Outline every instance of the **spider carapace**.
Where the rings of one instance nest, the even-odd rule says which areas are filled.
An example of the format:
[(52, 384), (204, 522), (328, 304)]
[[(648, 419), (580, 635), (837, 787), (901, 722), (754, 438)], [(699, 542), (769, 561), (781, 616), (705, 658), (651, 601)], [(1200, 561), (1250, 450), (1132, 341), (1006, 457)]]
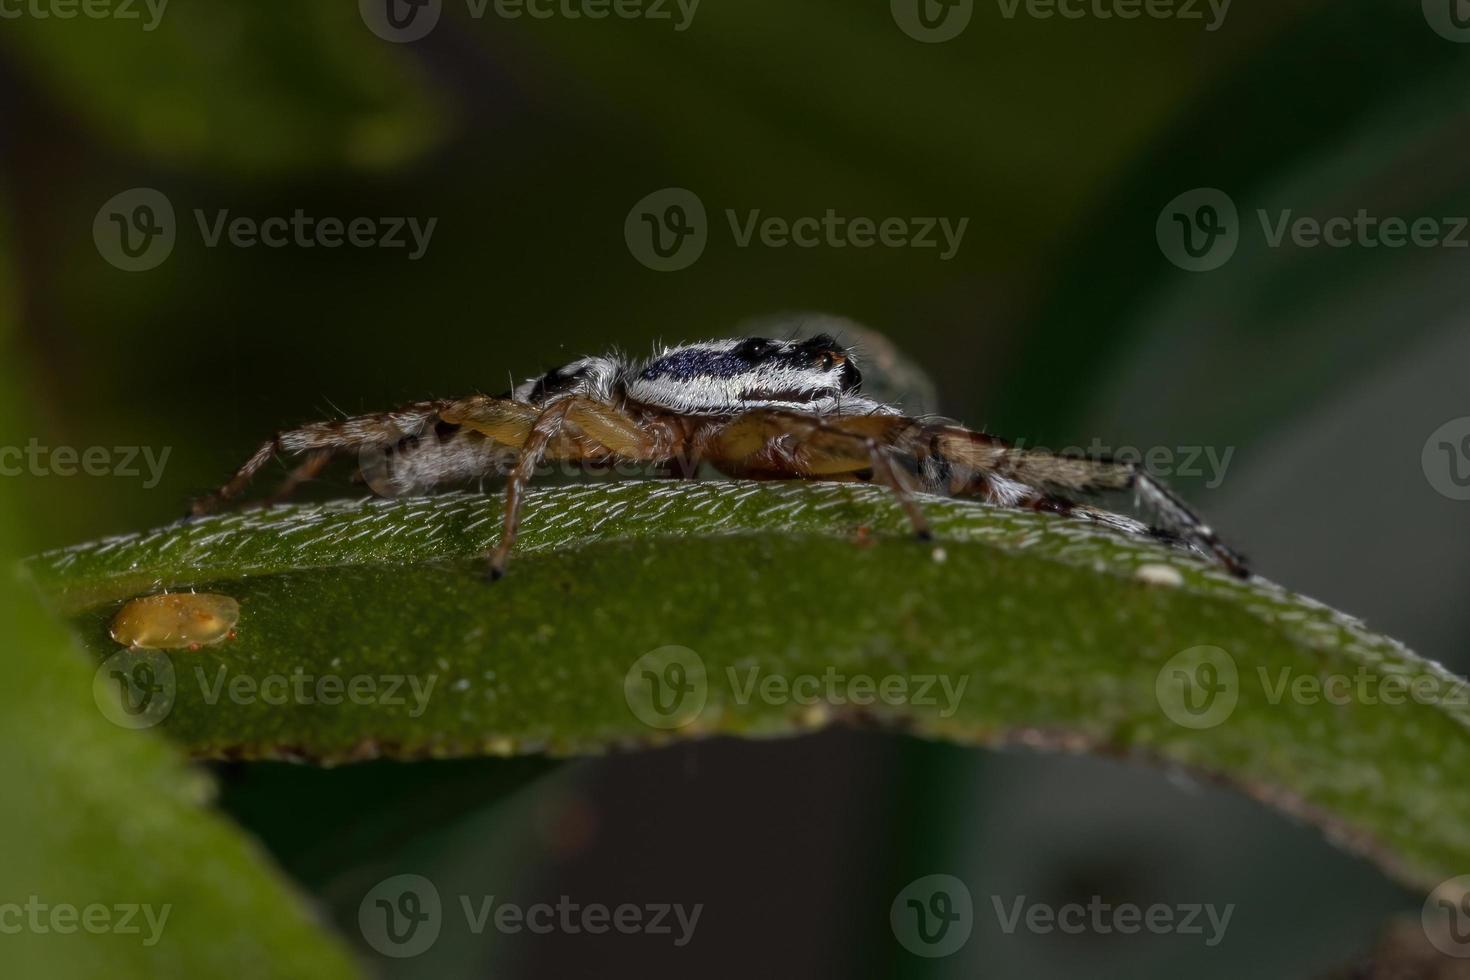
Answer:
[[(914, 491), (976, 498), (1001, 506), (1049, 511), (1177, 541), (1213, 556), (1237, 577), (1249, 576), (1243, 559), (1229, 548), (1175, 495), (1135, 463), (1027, 449), (941, 419), (907, 417), (899, 408), (865, 397), (853, 353), (825, 335), (799, 340), (744, 338), (689, 344), (666, 349), (644, 362), (613, 355), (581, 358), (500, 395), (418, 402), (389, 412), (319, 422), (279, 433), (260, 447), (226, 485), (194, 504), (194, 514), (210, 513), (239, 499), (256, 472), (279, 453), (303, 457), (271, 500), (283, 499), (340, 453), (393, 453), (394, 466), (374, 484), (379, 491), (401, 494), (489, 475), (506, 476), (504, 529), (488, 560), (491, 577), (501, 577), (515, 539), (526, 486), (539, 466), (550, 461), (597, 466), (631, 463), (691, 477), (701, 462), (735, 478), (871, 481), (890, 487), (921, 539), (930, 533)], [(1130, 492), (1157, 517), (1157, 528), (1078, 504), (1075, 498), (1109, 491)]]

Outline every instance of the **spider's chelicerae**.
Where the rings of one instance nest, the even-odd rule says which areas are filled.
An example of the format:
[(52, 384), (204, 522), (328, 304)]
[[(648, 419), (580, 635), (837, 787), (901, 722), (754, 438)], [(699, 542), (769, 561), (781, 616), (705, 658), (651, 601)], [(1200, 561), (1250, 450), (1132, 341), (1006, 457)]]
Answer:
[[(732, 477), (752, 479), (810, 479), (877, 482), (890, 488), (921, 539), (930, 535), (913, 490), (978, 498), (994, 504), (1066, 514), (1183, 543), (1213, 556), (1236, 576), (1249, 576), (1243, 559), (1220, 541), (1174, 494), (1134, 463), (1021, 448), (996, 437), (940, 420), (908, 417), (895, 407), (864, 396), (853, 354), (826, 335), (804, 340), (733, 339), (671, 347), (642, 363), (611, 356), (582, 358), (498, 395), (418, 402), (394, 411), (316, 423), (280, 433), (264, 444), (223, 488), (194, 504), (195, 514), (208, 513), (240, 497), (253, 475), (278, 453), (304, 457), (271, 500), (283, 499), (340, 453), (377, 450), (396, 454), (390, 488), (401, 492), (493, 474), (507, 475), (503, 536), (489, 556), (491, 577), (501, 576), (514, 541), (526, 486), (539, 464), (555, 461), (604, 466), (616, 463), (643, 464), (691, 477), (701, 461)], [(1086, 507), (1071, 498), (1107, 491), (1131, 492), (1158, 516), (1157, 528)]]

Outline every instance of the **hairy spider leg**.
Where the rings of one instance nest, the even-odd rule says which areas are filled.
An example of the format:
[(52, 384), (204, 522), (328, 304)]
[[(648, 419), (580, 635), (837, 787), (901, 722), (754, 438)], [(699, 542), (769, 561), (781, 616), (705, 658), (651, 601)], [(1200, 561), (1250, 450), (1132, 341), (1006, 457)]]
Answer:
[(933, 537), (927, 520), (892, 459), (897, 433), (913, 423), (903, 417), (874, 415), (827, 418), (771, 409), (757, 409), (741, 414), (715, 431), (705, 447), (712, 464), (730, 475), (769, 479), (813, 477), (840, 478), (870, 471), (874, 480), (889, 488), (906, 514), (916, 534), (923, 541)]
[(316, 478), (331, 461), (335, 454), (334, 450), (326, 449), (310, 450), (304, 461), (289, 472), (287, 476), (265, 500), (266, 507), (277, 504), (288, 499), (304, 484)]
[(637, 462), (655, 461), (671, 451), (668, 437), (660, 428), (647, 429), (625, 411), (590, 398), (572, 396), (554, 402), (543, 410), (499, 399), (468, 399), (440, 413), (448, 421), (479, 431), (498, 441), (519, 446), (519, 454), (507, 477), (502, 537), (489, 554), (489, 575), (492, 580), (502, 577), (517, 536), (525, 491), (538, 465), (547, 458), (578, 461), (615, 459)]
[(1078, 511), (1095, 520), (1095, 515), (1065, 499), (1065, 493), (1133, 492), (1163, 524), (1157, 537), (1175, 536), (1215, 557), (1235, 576), (1245, 578), (1250, 575), (1245, 559), (1223, 543), (1183, 501), (1136, 463), (1018, 448), (999, 438), (948, 425), (932, 427), (928, 450), (941, 465), (953, 494), (983, 496), (994, 502), (1064, 513)]
[(214, 493), (196, 500), (190, 510), (197, 516), (211, 513), (227, 505), (242, 494), (258, 471), (275, 456), (320, 451), (332, 454), (378, 445), (391, 445), (406, 437), (420, 433), (438, 417), (438, 409), (446, 402), (419, 402), (397, 411), (316, 423), (278, 433), (260, 446), (231, 479)]

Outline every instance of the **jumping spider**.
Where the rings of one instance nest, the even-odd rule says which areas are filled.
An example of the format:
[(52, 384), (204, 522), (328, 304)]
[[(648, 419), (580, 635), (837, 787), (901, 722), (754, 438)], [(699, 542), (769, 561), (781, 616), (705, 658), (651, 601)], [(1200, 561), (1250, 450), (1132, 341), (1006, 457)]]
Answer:
[[(258, 470), (280, 452), (304, 456), (272, 500), (283, 499), (340, 453), (370, 450), (396, 453), (392, 490), (402, 492), (499, 473), (507, 476), (503, 535), (489, 556), (491, 578), (501, 577), (516, 535), (526, 485), (543, 460), (593, 465), (646, 464), (689, 478), (702, 460), (731, 477), (751, 479), (811, 479), (876, 482), (889, 487), (921, 539), (931, 535), (913, 494), (915, 489), (1083, 518), (1184, 543), (1213, 556), (1235, 576), (1248, 577), (1246, 565), (1169, 490), (1134, 463), (1022, 449), (996, 437), (934, 419), (906, 417), (898, 408), (864, 397), (854, 355), (826, 334), (804, 340), (734, 339), (670, 347), (644, 363), (613, 356), (583, 358), (519, 385), (504, 395), (417, 402), (395, 411), (316, 423), (278, 434), (260, 447), (228, 483), (193, 506), (194, 514), (207, 514), (237, 499)], [(1081, 505), (1068, 497), (1106, 491), (1132, 492), (1159, 517), (1157, 529)]]

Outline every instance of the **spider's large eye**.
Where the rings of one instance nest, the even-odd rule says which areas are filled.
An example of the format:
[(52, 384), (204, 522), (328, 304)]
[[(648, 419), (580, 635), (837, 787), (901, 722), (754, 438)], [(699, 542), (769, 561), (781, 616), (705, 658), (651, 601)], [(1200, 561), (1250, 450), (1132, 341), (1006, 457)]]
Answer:
[(818, 355), (816, 362), (818, 367), (825, 372), (833, 370), (839, 363), (845, 363), (846, 359), (843, 355), (831, 352), (823, 352)]
[(761, 359), (771, 352), (774, 346), (769, 340), (758, 338), (752, 338), (742, 342), (736, 349), (736, 353), (743, 358), (752, 361)]

